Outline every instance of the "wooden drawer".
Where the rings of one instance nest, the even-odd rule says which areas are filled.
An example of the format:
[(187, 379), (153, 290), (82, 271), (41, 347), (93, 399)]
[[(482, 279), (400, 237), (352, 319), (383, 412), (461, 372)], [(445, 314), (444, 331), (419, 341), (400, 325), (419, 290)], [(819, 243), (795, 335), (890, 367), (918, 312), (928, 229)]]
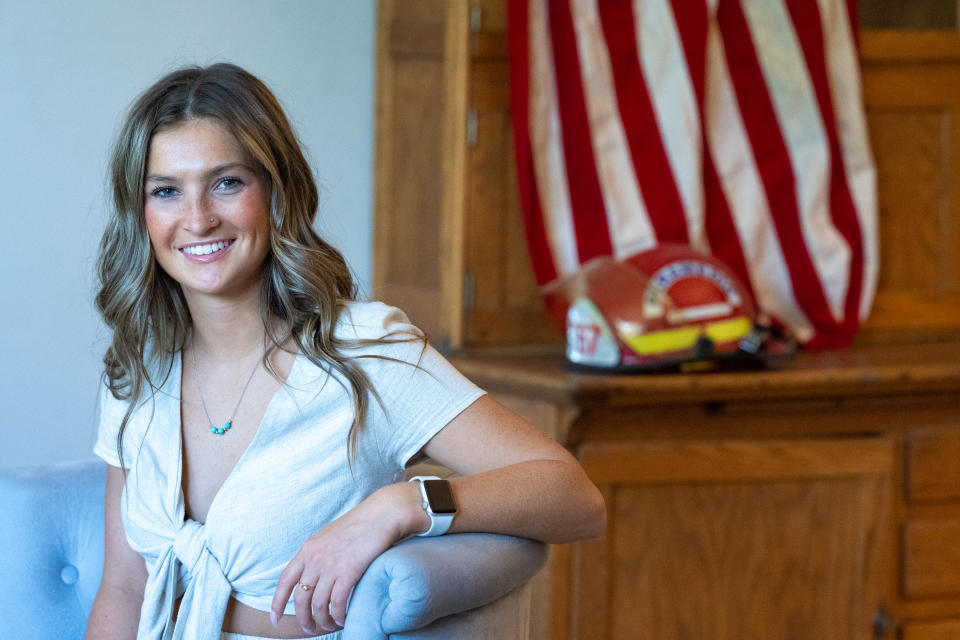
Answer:
[[(909, 522), (906, 526), (903, 541), (903, 565), (902, 574), (904, 596), (908, 598), (920, 598), (936, 596), (948, 596), (960, 594), (960, 519), (947, 519)], [(953, 637), (960, 638), (960, 634)]]
[(911, 622), (904, 624), (903, 629), (902, 640), (957, 640), (960, 636), (960, 619), (947, 620), (928, 622)]
[(907, 436), (906, 461), (906, 489), (908, 499), (912, 501), (931, 501), (960, 499), (960, 467), (957, 463), (960, 458), (960, 429), (925, 429), (910, 431)]

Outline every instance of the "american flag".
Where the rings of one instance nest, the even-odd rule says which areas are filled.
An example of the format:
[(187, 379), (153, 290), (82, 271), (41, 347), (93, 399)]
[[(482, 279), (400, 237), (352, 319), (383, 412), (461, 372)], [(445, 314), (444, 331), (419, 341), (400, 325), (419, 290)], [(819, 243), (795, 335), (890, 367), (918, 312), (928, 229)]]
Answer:
[(791, 329), (810, 348), (846, 346), (870, 310), (878, 273), (876, 181), (861, 97), (854, 0), (508, 0), (513, 120), (521, 201), (535, 276), (545, 294), (591, 259), (601, 256), (623, 258), (663, 243), (686, 243), (724, 261), (751, 289), (761, 309)]

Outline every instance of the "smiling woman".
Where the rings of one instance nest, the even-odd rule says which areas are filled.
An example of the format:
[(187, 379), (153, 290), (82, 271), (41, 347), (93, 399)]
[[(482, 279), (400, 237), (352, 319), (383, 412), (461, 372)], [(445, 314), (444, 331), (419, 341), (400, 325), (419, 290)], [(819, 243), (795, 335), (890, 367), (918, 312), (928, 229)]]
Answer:
[[(358, 303), (349, 269), (340, 253), (313, 231), (318, 192), (294, 133), (272, 93), (256, 78), (234, 65), (220, 64), (177, 71), (158, 81), (133, 104), (115, 147), (112, 165), (114, 209), (101, 243), (97, 305), (114, 335), (106, 353), (99, 436), (94, 451), (108, 464), (104, 574), (87, 629), (87, 639), (113, 638), (217, 640), (236, 636), (292, 638), (317, 635), (336, 640), (345, 621), (349, 594), (372, 560), (404, 537), (482, 530), (560, 543), (600, 534), (605, 524), (604, 501), (571, 454), (489, 398), (434, 351), (401, 311), (378, 303)], [(450, 481), (431, 478), (402, 482), (406, 466), (425, 455), (461, 474)]]

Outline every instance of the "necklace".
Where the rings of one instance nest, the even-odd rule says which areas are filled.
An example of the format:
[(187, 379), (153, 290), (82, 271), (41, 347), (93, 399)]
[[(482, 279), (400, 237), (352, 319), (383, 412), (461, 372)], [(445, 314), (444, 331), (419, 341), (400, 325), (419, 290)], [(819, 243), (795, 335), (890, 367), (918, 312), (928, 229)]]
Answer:
[(239, 398), (229, 418), (224, 422), (223, 427), (215, 427), (206, 405), (200, 383), (200, 376), (196, 353), (196, 346), (192, 350), (193, 361), (196, 374), (195, 381), (198, 394), (203, 409), (210, 427), (210, 432), (216, 435), (223, 435), (231, 428), (233, 419), (238, 409), (246, 391), (261, 363), (261, 359), (258, 359), (242, 390)]

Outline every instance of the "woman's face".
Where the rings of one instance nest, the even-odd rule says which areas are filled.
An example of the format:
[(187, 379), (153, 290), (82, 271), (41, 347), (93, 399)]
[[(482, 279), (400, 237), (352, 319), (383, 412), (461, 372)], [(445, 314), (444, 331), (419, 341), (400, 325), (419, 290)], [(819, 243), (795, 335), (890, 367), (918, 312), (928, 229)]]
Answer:
[(229, 300), (248, 296), (259, 291), (261, 270), (270, 247), (270, 191), (267, 181), (230, 132), (214, 120), (199, 119), (187, 121), (156, 133), (151, 140), (147, 159), (145, 187), (145, 220), (156, 258), (162, 269), (181, 285), (188, 302), (203, 296)]

